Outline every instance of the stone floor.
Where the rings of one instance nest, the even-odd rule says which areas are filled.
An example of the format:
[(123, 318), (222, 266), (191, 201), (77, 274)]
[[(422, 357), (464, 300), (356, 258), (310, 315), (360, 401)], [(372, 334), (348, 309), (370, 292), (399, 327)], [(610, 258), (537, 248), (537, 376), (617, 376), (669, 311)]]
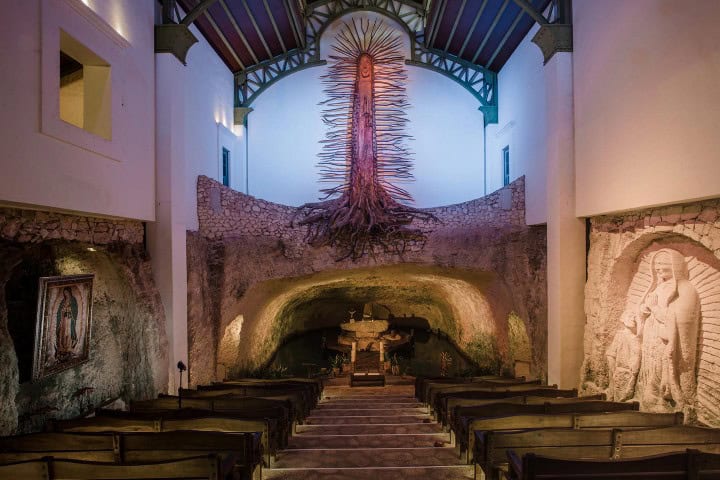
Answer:
[(422, 479), (465, 480), (473, 478), (473, 468), (463, 463), (449, 443), (449, 435), (428, 415), (426, 410), (414, 397), (414, 386), (411, 379), (388, 377), (388, 385), (384, 387), (349, 387), (347, 377), (330, 380), (326, 385), (323, 398), (304, 424), (299, 426), (287, 449), (281, 451), (271, 467), (263, 470), (263, 478), (274, 480), (318, 479), (323, 480), (365, 479), (382, 480)]

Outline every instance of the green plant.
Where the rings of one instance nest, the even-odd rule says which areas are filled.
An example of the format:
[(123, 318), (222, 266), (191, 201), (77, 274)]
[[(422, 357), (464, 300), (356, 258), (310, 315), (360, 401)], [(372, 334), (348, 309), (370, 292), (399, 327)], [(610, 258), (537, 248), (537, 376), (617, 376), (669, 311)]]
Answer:
[(346, 356), (343, 354), (338, 354), (330, 358), (330, 363), (333, 368), (340, 368), (343, 363), (345, 362)]

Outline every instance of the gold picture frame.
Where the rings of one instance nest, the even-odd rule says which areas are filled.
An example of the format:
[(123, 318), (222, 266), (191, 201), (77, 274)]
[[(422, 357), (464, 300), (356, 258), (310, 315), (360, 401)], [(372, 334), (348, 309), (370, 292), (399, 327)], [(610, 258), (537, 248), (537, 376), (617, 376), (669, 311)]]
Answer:
[(66, 276), (44, 277), (39, 278), (39, 289), (32, 379), (36, 380), (76, 366), (87, 361), (89, 357), (92, 313), (92, 290), (94, 278), (93, 274)]

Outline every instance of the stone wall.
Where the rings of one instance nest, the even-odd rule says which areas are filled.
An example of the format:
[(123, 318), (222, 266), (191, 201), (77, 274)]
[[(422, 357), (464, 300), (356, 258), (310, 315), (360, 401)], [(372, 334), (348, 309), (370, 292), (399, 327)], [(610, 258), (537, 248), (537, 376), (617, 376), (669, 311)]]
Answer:
[[(167, 350), (162, 303), (154, 284), (150, 263), (143, 249), (143, 224), (136, 221), (95, 218), (32, 210), (0, 209), (0, 406), (0, 435), (40, 430), (48, 419), (75, 417), (107, 402), (119, 399), (123, 401), (154, 397), (167, 386)], [(32, 362), (33, 341), (36, 322), (38, 276), (94, 274), (92, 315), (88, 362), (33, 381), (26, 377)]]
[[(261, 200), (232, 190), (206, 177), (198, 177), (198, 202), (199, 232), (188, 234), (188, 257), (199, 261), (189, 262), (189, 304), (215, 302), (189, 314), (190, 345), (210, 345), (214, 336), (216, 350), (229, 332), (241, 338), (229, 348), (243, 352), (252, 351), (262, 339), (268, 340), (255, 356), (243, 358), (255, 365), (266, 362), (284, 336), (292, 333), (290, 327), (260, 326), (262, 313), (273, 301), (280, 316), (288, 314), (278, 300), (293, 289), (312, 288), (313, 282), (331, 282), (341, 277), (364, 278), (376, 288), (382, 288), (371, 278), (373, 269), (392, 267), (398, 276), (423, 278), (435, 283), (437, 295), (461, 297), (457, 292), (448, 293), (455, 281), (474, 287), (493, 312), (497, 336), (491, 339), (477, 339), (474, 335), (482, 323), (490, 320), (477, 318), (458, 302), (453, 306), (455, 320), (460, 320), (455, 342), (464, 347), (496, 342), (500, 352), (508, 352), (507, 320), (513, 311), (523, 320), (532, 343), (533, 372), (544, 377), (546, 369), (546, 335), (547, 331), (545, 259), (545, 227), (528, 227), (524, 222), (524, 178), (486, 197), (456, 205), (427, 209), (439, 219), (439, 224), (414, 221), (413, 227), (432, 230), (424, 244), (410, 244), (402, 255), (383, 252), (354, 261), (348, 260), (336, 261), (335, 252), (329, 247), (312, 247), (306, 243), (306, 229), (292, 224), (298, 209)], [(222, 376), (228, 365), (208, 365), (209, 351), (204, 348), (189, 365), (198, 377)], [(200, 299), (201, 292), (213, 292)]]
[(605, 391), (614, 399), (640, 401), (642, 411), (684, 411), (687, 420), (720, 426), (720, 396), (717, 392), (720, 384), (720, 199), (592, 218), (585, 309), (587, 317), (584, 342), (585, 358), (581, 374), (582, 388), (586, 393)]

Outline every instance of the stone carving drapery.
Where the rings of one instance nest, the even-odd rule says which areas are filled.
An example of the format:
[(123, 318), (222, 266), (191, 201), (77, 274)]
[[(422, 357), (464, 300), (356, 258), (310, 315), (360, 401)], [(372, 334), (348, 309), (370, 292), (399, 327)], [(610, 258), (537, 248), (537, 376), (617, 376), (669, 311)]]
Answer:
[(677, 250), (665, 248), (643, 255), (628, 291), (624, 312), (614, 338), (606, 352), (610, 376), (609, 398), (621, 401), (633, 399), (639, 400), (644, 411), (683, 411), (692, 417), (697, 409), (699, 420), (714, 424), (720, 419), (720, 397), (717, 386), (720, 382), (720, 272), (693, 256), (687, 257)]

